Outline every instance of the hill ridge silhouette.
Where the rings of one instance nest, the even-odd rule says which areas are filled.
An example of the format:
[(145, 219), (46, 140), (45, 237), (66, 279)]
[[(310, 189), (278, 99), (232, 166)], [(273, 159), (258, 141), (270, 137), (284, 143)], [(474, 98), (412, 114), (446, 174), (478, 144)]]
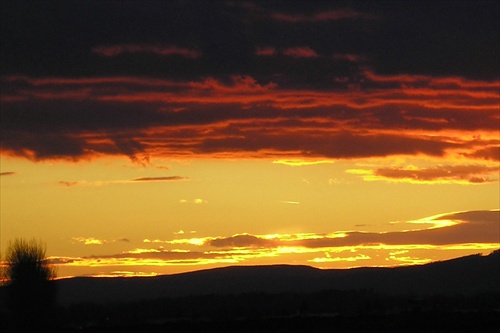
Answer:
[(58, 280), (59, 290), (59, 303), (64, 304), (72, 304), (84, 302), (106, 303), (148, 300), (166, 297), (177, 297), (219, 294), (237, 294), (253, 292), (278, 293), (283, 292), (315, 292), (329, 289), (340, 290), (368, 289), (380, 293), (413, 295), (417, 297), (435, 294), (458, 295), (493, 292), (500, 292), (500, 251), (496, 250), (488, 255), (478, 254), (420, 265), (393, 267), (364, 267), (348, 269), (321, 269), (303, 265), (287, 265), (229, 266), (183, 273), (150, 277), (77, 277)]

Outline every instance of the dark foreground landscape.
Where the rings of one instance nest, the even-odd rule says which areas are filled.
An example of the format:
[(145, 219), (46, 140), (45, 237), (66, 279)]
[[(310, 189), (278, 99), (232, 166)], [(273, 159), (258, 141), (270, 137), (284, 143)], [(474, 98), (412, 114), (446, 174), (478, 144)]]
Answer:
[[(486, 256), (476, 255), (418, 266), (394, 268), (364, 268), (345, 270), (321, 270), (305, 266), (268, 266), (232, 267), (150, 278), (71, 278), (57, 281), (58, 297), (57, 306), (43, 323), (52, 332), (368, 332), (496, 332), (500, 327), (500, 250)], [(2, 332), (20, 331), (18, 322), (2, 307)], [(30, 327), (31, 332), (45, 327)]]

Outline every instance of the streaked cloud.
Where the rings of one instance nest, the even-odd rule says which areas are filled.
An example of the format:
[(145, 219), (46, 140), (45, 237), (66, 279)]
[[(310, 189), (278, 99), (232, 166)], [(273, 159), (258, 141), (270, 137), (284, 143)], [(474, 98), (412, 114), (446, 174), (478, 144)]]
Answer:
[[(128, 77), (105, 77), (89, 79), (37, 78), (14, 76), (1, 78), (11, 87), (2, 97), (3, 153), (33, 160), (78, 160), (120, 155), (128, 156), (136, 163), (149, 164), (151, 158), (175, 157), (276, 158), (290, 160), (360, 159), (374, 157), (400, 156), (429, 157), (445, 159), (452, 156), (476, 160), (498, 160), (500, 145), (497, 134), (498, 110), (497, 106), (499, 82), (486, 82), (452, 78), (437, 78), (421, 75), (380, 75), (368, 70), (357, 73), (360, 79), (337, 82), (338, 87), (329, 91), (280, 87), (274, 81), (260, 82), (250, 76), (232, 76), (228, 81), (212, 77), (190, 82)], [(66, 110), (69, 104), (74, 111), (69, 118)], [(480, 118), (470, 109), (482, 113)], [(18, 113), (24, 109), (37, 111)]]
[(422, 221), (410, 221), (415, 224), (431, 224), (429, 228), (395, 232), (376, 233), (352, 231), (305, 239), (287, 240), (278, 239), (270, 243), (262, 242), (266, 239), (256, 236), (246, 235), (239, 235), (206, 243), (215, 246), (224, 246), (224, 244), (237, 244), (241, 239), (250, 245), (274, 244), (272, 246), (298, 246), (308, 248), (327, 248), (336, 247), (359, 246), (374, 244), (397, 245), (424, 244), (437, 246), (454, 244), (479, 243), (496, 243), (498, 239), (498, 229), (500, 221), (500, 211), (482, 211), (478, 212), (461, 213), (440, 215), (432, 219), (426, 219)]
[(236, 235), (232, 237), (211, 239), (204, 244), (211, 246), (218, 247), (229, 247), (236, 248), (245, 247), (243, 248), (250, 247), (265, 247), (274, 246), (274, 242), (268, 239), (264, 239), (256, 236), (246, 234)]
[(104, 277), (109, 277), (113, 278), (114, 277), (151, 277), (156, 276), (159, 274), (152, 272), (129, 271), (121, 270), (116, 270), (118, 271), (114, 271), (107, 273), (92, 274), (91, 276), (97, 278), (101, 277), (106, 278)]
[(107, 243), (108, 241), (100, 239), (92, 238), (93, 237), (88, 238), (82, 237), (73, 237), (72, 240), (76, 242), (82, 243), (85, 245), (102, 245)]
[[(227, 181), (219, 168), (221, 159), (235, 161), (258, 159), (288, 165), (303, 166), (331, 160), (337, 164), (295, 169), (274, 165), (264, 167), (278, 178), (293, 176), (296, 181), (272, 190), (288, 192), (261, 198), (267, 203), (261, 212), (304, 211), (306, 205), (283, 206), (301, 201), (328, 210), (323, 201), (338, 194), (345, 201), (360, 193), (360, 207), (354, 200), (348, 209), (364, 211), (362, 186), (383, 188), (383, 183), (361, 184), (362, 180), (379, 180), (408, 183), (395, 186), (407, 192), (410, 183), (429, 191), (429, 184), (464, 184), (462, 191), (478, 190), (477, 205), (491, 203), (500, 160), (499, 115), (500, 2), (493, 1), (469, 1), (453, 7), (439, 1), (409, 2), (397, 7), (392, 2), (276, 1), (218, 1), (104, 2), (76, 0), (41, 2), (8, 1), (1, 3), (0, 139), (2, 159), (8, 162), (3, 170), (23, 172), (23, 177), (5, 177), (1, 179), (17, 184), (7, 197), (14, 221), (27, 221), (15, 198), (29, 198), (34, 184), (46, 190), (38, 179), (50, 179), (66, 189), (45, 187), (51, 191), (69, 191), (77, 206), (88, 207), (76, 196), (90, 191), (71, 191), (78, 186), (106, 186), (135, 185), (134, 190), (159, 188), (187, 178), (152, 169), (178, 161), (195, 163), (185, 169), (204, 179), (212, 172)], [(376, 265), (394, 265), (431, 259), (427, 253), (485, 250), (497, 245), (486, 242), (495, 224), (475, 222), (478, 212), (460, 218), (454, 212), (445, 220), (405, 221), (384, 234), (363, 230), (333, 230), (329, 233), (253, 234), (243, 228), (246, 223), (234, 217), (229, 234), (172, 234), (181, 228), (211, 230), (228, 226), (213, 213), (205, 216), (217, 225), (197, 229), (201, 220), (195, 214), (220, 209), (221, 205), (205, 205), (206, 199), (229, 205), (219, 194), (223, 184), (214, 182), (199, 191), (194, 188), (208, 184), (189, 182), (182, 193), (169, 193), (169, 198), (192, 206), (173, 207), (173, 211), (199, 208), (197, 213), (183, 216), (166, 234), (141, 234), (141, 248), (130, 248), (132, 242), (112, 243), (118, 255), (72, 258), (78, 265), (133, 265), (142, 260), (148, 265), (222, 263), (285, 262), (314, 260), (325, 267), (336, 265), (356, 265), (356, 261)], [(96, 176), (97, 162), (116, 160), (126, 157), (137, 166), (149, 166), (148, 174)], [(255, 223), (252, 232), (272, 233), (273, 220)], [(397, 209), (416, 211), (417, 199), (405, 202)], [(93, 175), (71, 171), (87, 162)], [(309, 227), (330, 225), (325, 213)], [(365, 224), (378, 231), (372, 222), (359, 219), (341, 225)], [(49, 163), (58, 163), (58, 178), (45, 168)], [(198, 166), (207, 159), (218, 161), (200, 172)], [(224, 220), (239, 212), (236, 204), (224, 214)], [(59, 208), (67, 205), (58, 201), (42, 206)], [(167, 206), (159, 205), (143, 211), (151, 214)], [(252, 205), (250, 196), (233, 199)], [(97, 211), (89, 210), (77, 217), (82, 220)], [(112, 247), (95, 245), (95, 254)], [(253, 176), (263, 182), (264, 168)], [(456, 200), (446, 209), (456, 209), (462, 203)], [(46, 215), (64, 212), (45, 208)], [(356, 169), (341, 177), (342, 168)], [(289, 215), (283, 215), (282, 225), (288, 224)], [(13, 195), (27, 188), (26, 196)], [(42, 173), (25, 172), (33, 167)], [(333, 215), (331, 225), (338, 223)]]
[(294, 23), (307, 22), (335, 21), (339, 20), (358, 19), (377, 19), (377, 16), (373, 14), (360, 12), (350, 9), (341, 9), (337, 10), (333, 10), (315, 13), (310, 15), (296, 14), (275, 13), (271, 16), (276, 20)]
[(322, 164), (332, 164), (335, 162), (332, 160), (291, 160), (282, 159), (278, 160), (275, 160), (271, 163), (276, 164), (282, 164), (292, 166), (304, 166)]
[(132, 184), (136, 183), (137, 184), (141, 183), (166, 182), (179, 181), (188, 180), (188, 178), (179, 176), (161, 176), (159, 177), (145, 177), (137, 178), (130, 180), (118, 180), (96, 181), (59, 181), (58, 184), (68, 187), (81, 186), (91, 186), (89, 187), (103, 186), (117, 184)]
[(318, 57), (318, 54), (314, 50), (309, 47), (296, 47), (292, 48), (288, 48), (282, 51), (283, 55), (296, 58), (313, 58)]
[[(206, 237), (165, 240), (143, 240), (144, 247), (109, 255), (96, 255), (72, 258), (68, 257), (51, 257), (50, 262), (61, 265), (100, 267), (111, 266), (166, 266), (185, 265), (198, 266), (218, 264), (251, 263), (256, 259), (284, 260), (290, 256), (300, 256), (312, 265), (324, 267), (393, 266), (425, 263), (435, 260), (436, 253), (445, 253), (475, 250), (479, 252), (498, 250), (498, 235), (500, 223), (500, 210), (469, 211), (441, 214), (410, 221), (397, 222), (409, 228), (405, 231), (376, 233), (372, 232), (347, 231), (324, 234), (307, 233), (254, 235), (246, 233), (225, 237)], [(77, 237), (72, 240), (89, 245), (103, 245), (111, 241), (89, 238)], [(175, 235), (182, 236), (186, 234), (179, 232)]]
[(146, 53), (153, 54), (161, 56), (175, 56), (173, 55), (181, 56), (187, 58), (197, 58), (201, 56), (201, 54), (198, 50), (180, 47), (173, 45), (166, 46), (158, 45), (136, 44), (116, 44), (118, 45), (98, 46), (92, 48), (92, 52), (100, 56), (107, 57), (115, 57), (127, 53)]
[(16, 172), (2, 172), (1, 171), (0, 176), (11, 176), (16, 174)]
[(138, 182), (156, 182), (171, 181), (186, 180), (187, 178), (179, 176), (168, 176), (164, 177), (143, 177), (134, 179), (131, 181)]
[[(346, 61), (355, 63), (359, 63), (364, 62), (368, 60), (366, 56), (365, 55), (357, 54), (346, 53), (342, 54), (338, 53), (334, 53), (332, 57), (334, 59), (340, 61)], [(345, 79), (349, 80), (349, 77)], [(340, 79), (339, 77), (340, 81), (341, 83), (341, 77)]]
[(435, 167), (421, 168), (413, 166), (407, 167), (395, 167), (381, 168), (372, 170), (362, 169), (353, 169), (346, 172), (360, 175), (366, 180), (383, 180), (400, 182), (419, 183), (443, 183), (478, 184), (492, 182), (497, 182), (500, 169), (498, 166), (475, 165), (440, 165)]
[(259, 56), (273, 56), (277, 54), (277, 50), (273, 47), (259, 47), (255, 52), (256, 55)]
[(360, 254), (356, 256), (346, 257), (342, 257), (338, 256), (336, 257), (332, 257), (326, 252), (324, 257), (319, 257), (309, 260), (310, 262), (315, 263), (325, 263), (346, 262), (356, 262), (362, 260), (367, 260), (371, 259), (371, 257), (363, 254)]
[(297, 201), (293, 201), (283, 200), (279, 202), (281, 202), (282, 203), (294, 205), (298, 205), (301, 203)]
[(184, 199), (180, 199), (179, 202), (179, 203), (183, 204), (190, 203), (199, 205), (202, 204), (207, 204), (208, 202), (207, 200), (200, 198), (195, 198), (191, 200)]
[(131, 241), (127, 238), (123, 238), (125, 237), (108, 240), (95, 238), (91, 237), (74, 237), (73, 236), (72, 241), (79, 243), (83, 243), (85, 245), (101, 245), (119, 242), (129, 243)]

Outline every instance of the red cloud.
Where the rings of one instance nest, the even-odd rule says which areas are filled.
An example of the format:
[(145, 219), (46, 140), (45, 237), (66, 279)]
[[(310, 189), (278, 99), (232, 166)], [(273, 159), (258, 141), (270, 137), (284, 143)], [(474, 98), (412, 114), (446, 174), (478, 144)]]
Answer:
[(308, 15), (293, 14), (277, 13), (272, 14), (272, 18), (279, 21), (291, 22), (295, 23), (302, 22), (313, 22), (330, 21), (334, 21), (348, 19), (376, 19), (377, 16), (369, 13), (365, 13), (356, 11), (351, 9), (339, 9), (337, 10), (332, 10), (320, 12), (314, 14)]
[(120, 55), (124, 53), (149, 53), (158, 55), (162, 56), (166, 56), (177, 55), (188, 58), (197, 58), (201, 56), (200, 52), (194, 49), (185, 48), (176, 46), (161, 46), (155, 45), (133, 44), (117, 44), (119, 45), (98, 46), (93, 48), (92, 52), (98, 55), (105, 57), (115, 57)]
[[(77, 159), (107, 155), (128, 155), (135, 161), (148, 163), (148, 156), (229, 156), (266, 157), (287, 155), (294, 157), (362, 158), (376, 156), (405, 155), (425, 155), (443, 157), (452, 154), (470, 159), (483, 159), (498, 160), (500, 142), (498, 138), (498, 83), (412, 75), (382, 76), (366, 71), (361, 78), (347, 78), (336, 83), (345, 87), (334, 90), (293, 89), (283, 88), (273, 82), (262, 82), (250, 76), (231, 76), (225, 80), (209, 77), (196, 81), (182, 81), (127, 77), (66, 78), (34, 78), (18, 76), (3, 77), (1, 81), (10, 87), (2, 93), (1, 100), (3, 153), (37, 160), (50, 159)], [(354, 81), (358, 88), (350, 89)]]
[(258, 56), (273, 56), (277, 54), (277, 50), (275, 48), (271, 47), (261, 47), (257, 49), (255, 53)]
[(343, 54), (342, 54), (337, 53), (333, 54), (333, 59), (338, 60), (342, 60), (352, 62), (354, 63), (359, 62), (363, 62), (367, 60), (367, 57), (363, 55), (355, 54), (347, 54), (349, 53)]
[(309, 47), (295, 47), (291, 48), (288, 48), (283, 51), (283, 55), (296, 58), (313, 58), (318, 57), (318, 55), (314, 50)]

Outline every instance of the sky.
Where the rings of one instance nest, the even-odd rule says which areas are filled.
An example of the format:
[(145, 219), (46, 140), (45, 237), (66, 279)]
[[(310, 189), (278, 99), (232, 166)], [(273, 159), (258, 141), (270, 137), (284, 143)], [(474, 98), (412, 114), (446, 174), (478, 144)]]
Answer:
[(49, 262), (57, 266), (59, 276), (142, 276), (178, 273), (224, 266), (284, 264), (307, 265), (322, 269), (414, 265), (479, 253), (486, 255), (500, 247), (500, 10), (498, 1), (372, 1), (20, 1), (1, 1), (0, 96), (1, 155), (0, 160), (0, 249), (2, 254), (14, 238), (38, 239), (46, 243)]

